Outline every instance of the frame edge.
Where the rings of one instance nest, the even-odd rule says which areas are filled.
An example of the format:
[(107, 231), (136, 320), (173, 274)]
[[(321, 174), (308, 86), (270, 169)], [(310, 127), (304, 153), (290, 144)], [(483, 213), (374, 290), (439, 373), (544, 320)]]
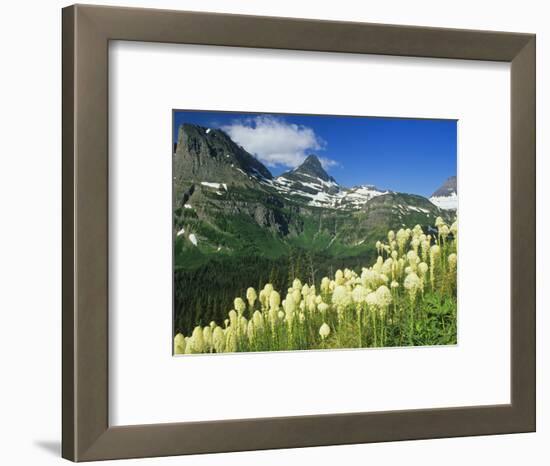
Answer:
[(75, 322), (74, 305), (74, 200), (74, 120), (75, 116), (74, 101), (74, 82), (75, 48), (74, 44), (75, 26), (75, 6), (70, 6), (62, 9), (62, 316), (62, 457), (71, 460), (76, 460), (76, 445), (75, 430), (76, 426), (75, 407), (74, 367), (75, 363), (74, 326)]
[[(535, 217), (528, 207), (535, 207), (535, 166), (535, 36), (528, 34), (500, 33), (308, 20), (130, 8), (81, 6), (63, 8), (63, 44), (62, 229), (63, 399), (62, 457), (74, 461), (127, 458), (315, 446), (534, 431), (536, 427), (535, 410), (535, 254), (530, 242), (535, 240)], [(494, 61), (511, 61), (512, 123), (512, 270), (527, 268), (512, 274), (518, 288), (512, 287), (512, 342), (511, 405), (488, 406), (384, 413), (347, 413), (343, 415), (314, 416), (211, 422), (108, 427), (108, 318), (102, 294), (107, 290), (107, 244), (91, 252), (83, 230), (91, 224), (96, 243), (108, 238), (104, 215), (107, 211), (107, 121), (99, 121), (109, 103), (101, 100), (107, 95), (107, 44), (109, 39), (156, 41), (143, 27), (165, 24), (167, 30), (157, 31), (160, 42), (178, 42), (177, 25), (198, 23), (185, 37), (195, 37), (229, 16), (234, 28), (250, 22), (248, 31), (229, 45), (254, 47), (251, 35), (259, 23), (272, 27), (287, 23), (295, 33), (301, 23), (312, 29), (321, 24), (333, 32), (350, 27), (349, 34), (329, 51), (452, 58), (485, 59), (494, 51)], [(430, 37), (447, 32), (456, 40), (462, 36), (461, 49), (453, 55), (445, 57), (440, 46), (416, 55), (422, 44), (418, 42), (424, 28)], [(314, 50), (310, 44), (300, 45), (297, 37), (282, 40), (267, 33), (256, 47)], [(361, 52), (357, 42), (373, 35), (374, 31), (394, 40), (388, 48), (399, 49), (400, 53), (382, 52), (383, 40), (364, 46), (370, 50)], [(256, 429), (255, 443), (248, 448), (240, 447), (236, 436)], [(336, 426), (358, 429), (352, 438), (334, 434)], [(424, 422), (424, 429), (400, 425), (411, 421), (406, 412)], [(401, 44), (400, 34), (415, 36), (412, 50)], [(366, 427), (375, 418), (381, 423), (376, 433), (368, 435)], [(209, 433), (221, 441), (219, 445), (207, 448)], [(458, 425), (448, 426), (444, 419), (451, 411)], [(299, 433), (311, 428), (315, 438), (306, 440)], [(487, 412), (486, 418), (480, 424), (475, 412)], [(211, 45), (225, 45), (219, 42), (223, 34), (213, 39)], [(322, 428), (322, 418), (334, 428)], [(91, 344), (95, 355), (77, 349), (89, 349)], [(230, 425), (236, 434), (223, 433)], [(91, 141), (89, 136), (98, 136), (98, 141)], [(477, 45), (474, 36), (483, 42)]]

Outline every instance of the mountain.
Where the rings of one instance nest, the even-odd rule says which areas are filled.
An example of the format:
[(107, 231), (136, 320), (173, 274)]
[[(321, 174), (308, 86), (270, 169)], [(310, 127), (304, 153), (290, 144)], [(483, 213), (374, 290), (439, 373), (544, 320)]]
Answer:
[(285, 198), (299, 198), (310, 206), (351, 210), (357, 210), (373, 197), (389, 192), (377, 188), (372, 185), (357, 186), (349, 189), (338, 184), (334, 178), (327, 174), (317, 156), (310, 154), (300, 166), (277, 177), (270, 184)]
[(307, 157), (301, 165), (294, 169), (281, 175), (280, 178), (285, 178), (291, 180), (306, 182), (310, 181), (311, 179), (315, 180), (319, 180), (337, 185), (334, 179), (326, 173), (319, 159), (314, 155), (312, 154), (307, 156)]
[(360, 268), (374, 259), (376, 241), (384, 238), (388, 230), (405, 227), (433, 225), (438, 215), (449, 221), (455, 219), (452, 211), (441, 209), (422, 196), (393, 192), (368, 185), (347, 188), (341, 185), (325, 171), (319, 159), (313, 154), (309, 155), (300, 166), (276, 177), (257, 159), (236, 143), (222, 130), (184, 124), (179, 127), (173, 158), (174, 196), (173, 231), (174, 235), (174, 307), (176, 327), (187, 333), (204, 315), (204, 309), (209, 309), (208, 319), (223, 320), (236, 295), (226, 295), (227, 289), (242, 296), (251, 283), (264, 284), (269, 281), (279, 289), (287, 287), (288, 277), (300, 277), (312, 283), (339, 268)]
[(299, 200), (312, 206), (325, 207), (329, 207), (333, 206), (342, 190), (342, 189), (334, 179), (326, 173), (320, 161), (315, 155), (311, 154), (304, 161), (300, 166), (277, 177), (270, 184), (280, 194), (287, 199), (292, 199)]
[(456, 176), (451, 176), (434, 192), (430, 198), (430, 201), (435, 205), (442, 209), (448, 210), (452, 210), (456, 211), (458, 206), (457, 185), (457, 180)]
[(179, 129), (174, 155), (174, 228), (179, 252), (192, 251), (198, 261), (207, 259), (196, 256), (199, 250), (202, 254), (219, 253), (233, 254), (253, 246), (264, 255), (285, 255), (293, 246), (333, 251), (337, 254), (358, 252), (352, 250), (359, 244), (370, 244), (373, 231), (379, 226), (397, 228), (415, 223), (423, 225), (433, 224), (436, 216), (449, 217), (447, 213), (422, 197), (387, 191), (368, 185), (345, 188), (326, 172), (317, 156), (310, 153), (301, 165), (274, 178), (268, 169), (256, 158), (234, 142), (224, 131), (184, 123)]

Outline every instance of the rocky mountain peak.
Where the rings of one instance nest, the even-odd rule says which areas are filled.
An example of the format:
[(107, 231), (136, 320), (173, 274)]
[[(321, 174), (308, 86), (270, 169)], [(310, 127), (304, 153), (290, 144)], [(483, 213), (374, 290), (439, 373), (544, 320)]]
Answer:
[(328, 174), (324, 169), (320, 161), (316, 155), (309, 154), (302, 164), (293, 170), (293, 173), (298, 174), (309, 176), (320, 179), (324, 181), (334, 181), (334, 179), (328, 175)]
[(453, 193), (457, 193), (457, 176), (452, 176), (447, 178), (443, 184), (432, 194), (432, 197), (442, 197), (452, 195)]

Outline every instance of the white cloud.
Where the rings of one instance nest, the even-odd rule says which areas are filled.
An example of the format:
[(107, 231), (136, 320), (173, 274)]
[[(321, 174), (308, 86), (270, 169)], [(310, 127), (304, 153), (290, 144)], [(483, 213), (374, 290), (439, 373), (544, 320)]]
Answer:
[(339, 167), (340, 165), (340, 163), (338, 161), (323, 157), (318, 157), (321, 164), (325, 169), (328, 169), (334, 167)]
[[(326, 141), (315, 134), (314, 130), (306, 126), (287, 123), (283, 119), (265, 115), (236, 121), (221, 128), (238, 144), (254, 155), (265, 164), (272, 167), (276, 166), (297, 167), (311, 152), (325, 149)], [(319, 158), (325, 167), (339, 165), (336, 161), (325, 158)]]

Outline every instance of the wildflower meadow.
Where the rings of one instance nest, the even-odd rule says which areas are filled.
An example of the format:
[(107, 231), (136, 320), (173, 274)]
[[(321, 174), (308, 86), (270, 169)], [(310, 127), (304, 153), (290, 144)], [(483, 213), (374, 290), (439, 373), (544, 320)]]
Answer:
[(337, 270), (333, 277), (325, 277), (318, 283), (306, 283), (295, 277), (291, 287), (285, 290), (277, 290), (268, 282), (259, 290), (249, 286), (245, 296), (234, 297), (233, 309), (229, 309), (224, 322), (212, 322), (205, 326), (196, 326), (188, 336), (178, 332), (174, 338), (174, 354), (254, 352), (324, 349), (451, 345), (457, 343), (457, 262), (458, 226), (457, 221), (449, 225), (438, 216), (434, 228), (424, 229), (420, 226), (388, 232), (386, 237), (376, 243), (377, 257), (375, 263), (360, 270)]

